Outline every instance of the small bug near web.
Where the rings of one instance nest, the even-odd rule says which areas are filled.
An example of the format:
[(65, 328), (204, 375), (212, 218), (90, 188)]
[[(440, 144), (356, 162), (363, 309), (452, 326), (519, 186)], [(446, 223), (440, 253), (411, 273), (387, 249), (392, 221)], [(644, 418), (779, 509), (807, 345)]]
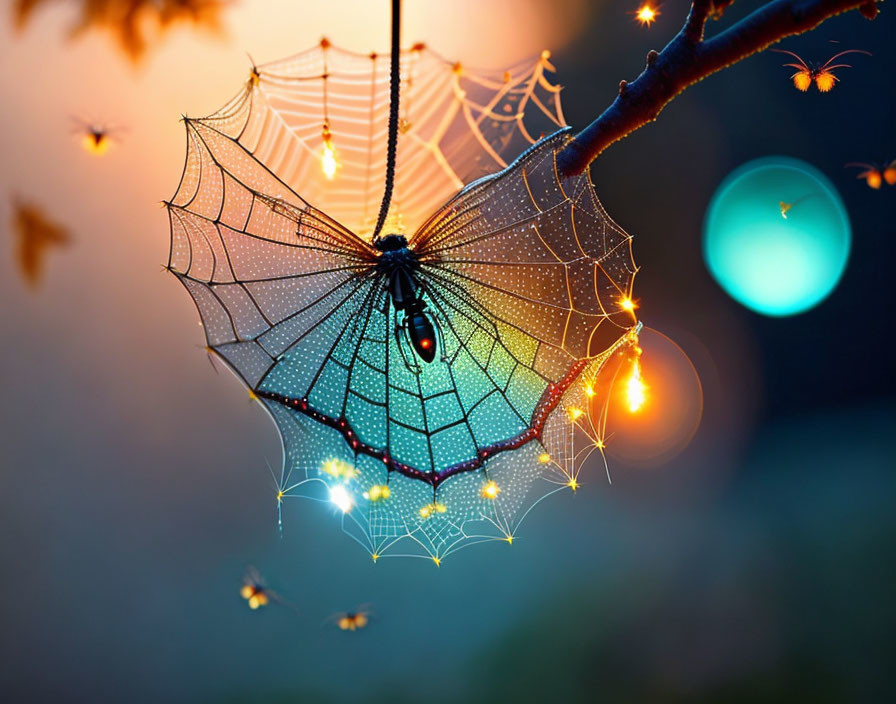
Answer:
[(797, 69), (791, 78), (795, 87), (802, 92), (807, 92), (814, 82), (819, 92), (826, 93), (832, 90), (835, 84), (840, 79), (832, 72), (837, 69), (852, 67), (848, 64), (834, 64), (833, 62), (840, 57), (852, 53), (858, 53), (870, 56), (870, 52), (855, 49), (843, 51), (836, 54), (823, 64), (816, 64), (807, 62), (794, 52), (781, 49), (773, 49), (773, 51), (790, 55), (796, 59), (796, 63), (787, 63), (783, 66)]

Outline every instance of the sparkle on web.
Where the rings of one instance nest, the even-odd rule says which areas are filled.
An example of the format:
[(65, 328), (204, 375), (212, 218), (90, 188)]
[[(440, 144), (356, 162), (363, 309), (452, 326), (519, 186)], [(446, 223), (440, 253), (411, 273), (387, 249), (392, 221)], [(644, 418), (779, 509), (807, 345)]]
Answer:
[[(360, 54), (340, 49), (323, 40), (321, 45), (290, 58), (254, 67), (244, 88), (221, 110), (200, 121), (235, 139), (296, 193), (358, 235), (368, 238), (375, 224), (382, 196), (389, 112), (389, 54)], [(448, 198), (470, 181), (503, 168), (543, 134), (550, 134), (565, 124), (559, 100), (560, 87), (549, 82), (547, 74), (553, 70), (546, 52), (534, 59), (524, 60), (503, 71), (478, 70), (446, 60), (422, 44), (401, 53), (400, 138), (398, 142), (396, 177), (389, 223), (395, 229), (414, 229)], [(337, 165), (331, 179), (320, 168), (327, 126)]]
[(401, 347), (384, 275), (376, 269), (377, 251), (362, 237), (313, 206), (282, 177), (282, 163), (273, 166), (215, 119), (187, 120), (188, 158), (180, 187), (169, 205), (172, 236), (170, 267), (194, 298), (201, 314), (209, 348), (225, 360), (273, 416), (282, 434), (286, 457), (277, 479), (277, 505), (294, 496), (318, 497), (340, 515), (345, 528), (376, 559), (385, 554), (420, 554), (438, 561), (459, 547), (483, 540), (512, 540), (523, 517), (547, 494), (576, 484), (585, 457), (597, 446), (586, 422), (593, 392), (589, 384), (605, 362), (629, 344), (636, 320), (622, 302), (629, 301), (635, 272), (630, 237), (605, 214), (587, 174), (560, 178), (555, 157), (571, 137), (566, 130), (542, 140), (499, 173), (476, 180), (423, 219), (410, 240), (421, 264), (418, 276), (428, 308), (440, 328), (440, 356), (432, 364), (416, 363)]

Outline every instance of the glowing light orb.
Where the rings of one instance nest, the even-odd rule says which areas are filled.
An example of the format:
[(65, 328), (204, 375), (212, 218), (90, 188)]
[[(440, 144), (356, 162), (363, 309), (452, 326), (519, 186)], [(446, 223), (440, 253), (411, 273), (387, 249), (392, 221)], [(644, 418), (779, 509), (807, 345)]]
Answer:
[(806, 311), (827, 297), (839, 281), (847, 262), (851, 239), (851, 228), (843, 201), (830, 181), (810, 164), (788, 157), (768, 157), (744, 164), (729, 175), (715, 192), (705, 217), (703, 243), (705, 261), (714, 278), (730, 296), (751, 310), (770, 316), (786, 316)]
[(656, 18), (660, 13), (658, 8), (652, 6), (648, 3), (645, 3), (636, 10), (635, 15), (637, 21), (643, 26), (648, 26), (657, 19)]
[(350, 511), (354, 504), (352, 497), (343, 485), (338, 485), (331, 488), (329, 493), (331, 502), (344, 513), (346, 513)]
[[(606, 364), (594, 382), (599, 391), (588, 411), (592, 421), (601, 418), (606, 431), (605, 452), (612, 457), (636, 466), (657, 466), (679, 454), (691, 441), (701, 421), (703, 406), (703, 391), (698, 375), (686, 353), (671, 339), (651, 328), (645, 327), (639, 332), (637, 349), (627, 348), (617, 353), (616, 358)], [(602, 403), (602, 398), (608, 398), (606, 406)]]
[(323, 173), (328, 180), (331, 180), (335, 177), (339, 164), (336, 158), (336, 152), (328, 133), (326, 133), (321, 154), (321, 164)]

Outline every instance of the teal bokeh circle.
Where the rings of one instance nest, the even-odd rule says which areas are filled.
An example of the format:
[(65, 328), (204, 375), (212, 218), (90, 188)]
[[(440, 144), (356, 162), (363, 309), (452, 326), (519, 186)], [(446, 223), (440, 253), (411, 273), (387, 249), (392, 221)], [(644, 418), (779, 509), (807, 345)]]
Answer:
[[(790, 157), (772, 156), (748, 162), (731, 173), (714, 193), (704, 220), (703, 257), (714, 278), (729, 295), (749, 309), (771, 316), (786, 316), (806, 311), (819, 303), (834, 289), (846, 266), (851, 242), (851, 228), (844, 204), (836, 189), (822, 173), (808, 163)], [(789, 206), (782, 215), (782, 202)]]

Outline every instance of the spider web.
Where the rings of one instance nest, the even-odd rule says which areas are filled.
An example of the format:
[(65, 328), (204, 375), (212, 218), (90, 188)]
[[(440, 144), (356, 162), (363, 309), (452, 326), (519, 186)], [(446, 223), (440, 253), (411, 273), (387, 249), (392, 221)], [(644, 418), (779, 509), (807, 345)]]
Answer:
[[(321, 45), (287, 59), (254, 67), (244, 88), (224, 108), (199, 121), (232, 138), (264, 164), (292, 190), (354, 232), (365, 237), (371, 234), (378, 214), (385, 170), (389, 105), (389, 55), (360, 54), (341, 49), (323, 40)], [(447, 60), (420, 44), (401, 53), (401, 113), (394, 189), (388, 225), (394, 231), (413, 230), (443, 202), (470, 181), (501, 169), (545, 133), (551, 133), (565, 124), (559, 100), (560, 86), (551, 84), (545, 73), (553, 71), (547, 51), (537, 58), (519, 62), (504, 71), (475, 70)], [(332, 180), (321, 169), (324, 123), (328, 126), (339, 165)]]
[[(575, 484), (583, 462), (595, 445), (582, 421), (589, 402), (589, 382), (608, 358), (629, 343), (636, 320), (619, 304), (629, 296), (635, 272), (630, 237), (604, 213), (587, 174), (560, 178), (555, 157), (571, 137), (566, 130), (540, 141), (504, 170), (470, 184), (425, 221), (410, 240), (420, 259), (419, 279), (428, 308), (440, 329), (440, 360), (419, 366), (394, 333), (398, 320), (376, 262), (378, 254), (364, 239), (312, 206), (253, 151), (214, 120), (187, 120), (188, 156), (180, 186), (169, 206), (172, 240), (169, 268), (184, 283), (199, 308), (209, 347), (240, 376), (277, 422), (284, 443), (284, 465), (276, 480), (278, 502), (300, 495), (339, 505), (345, 529), (377, 559), (399, 543), (438, 561), (461, 546), (488, 539), (512, 541), (521, 520), (547, 494)], [(494, 484), (498, 492), (487, 496), (485, 484)]]

